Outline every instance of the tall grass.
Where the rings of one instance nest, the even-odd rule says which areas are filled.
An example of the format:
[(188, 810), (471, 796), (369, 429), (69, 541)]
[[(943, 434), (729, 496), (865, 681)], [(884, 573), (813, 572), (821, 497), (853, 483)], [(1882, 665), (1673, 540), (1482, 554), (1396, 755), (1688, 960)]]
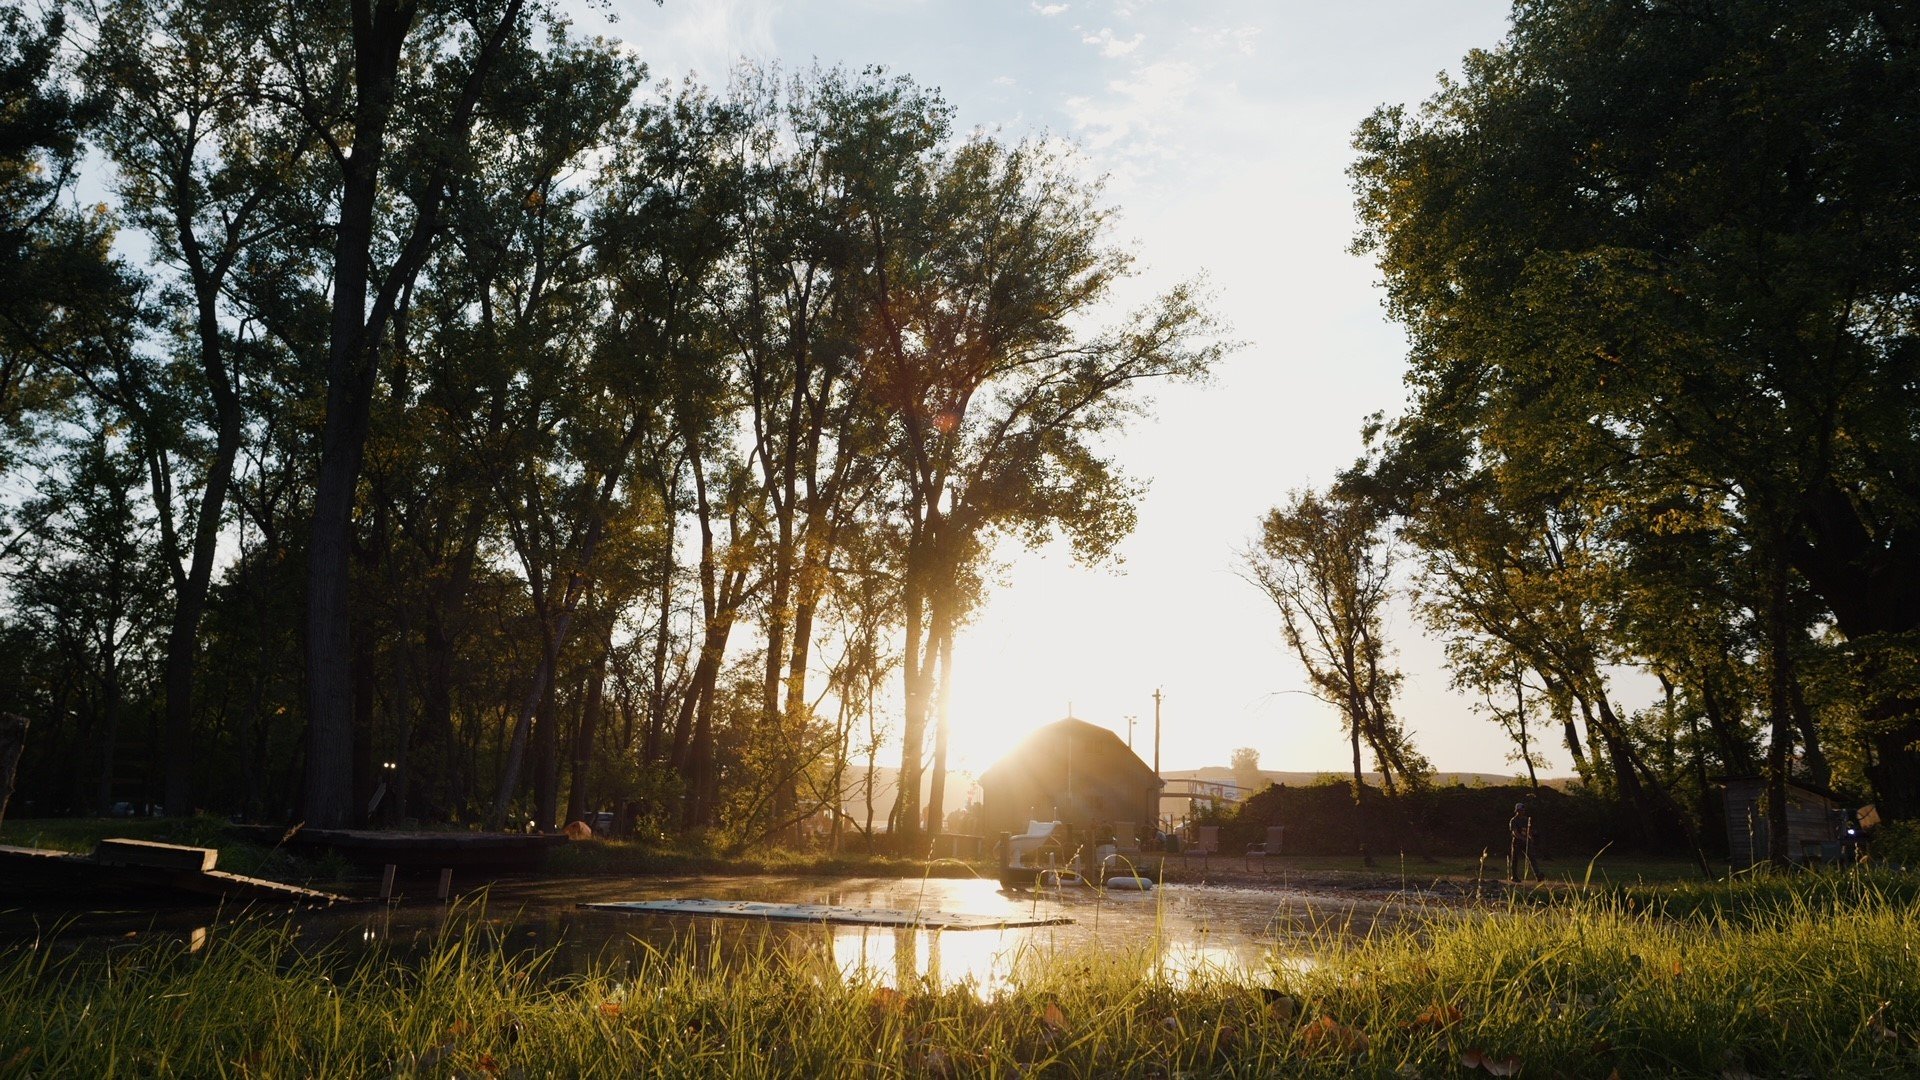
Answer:
[(0, 1076), (466, 1077), (519, 1076), (773, 1077), (778, 1076), (1449, 1076), (1516, 1071), (1525, 1076), (1890, 1076), (1919, 1074), (1920, 915), (1869, 884), (1835, 904), (1787, 894), (1749, 906), (1740, 921), (1665, 918), (1609, 898), (1540, 909), (1459, 912), (1356, 939), (1323, 932), (1263, 969), (1165, 973), (1151, 941), (1136, 949), (1022, 954), (1004, 986), (883, 985), (879, 975), (846, 975), (825, 955), (746, 949), (733, 955), (661, 949), (583, 976), (554, 973), (540, 955), (511, 955), (493, 946), (479, 920), (458, 920), (421, 956), (302, 949), (288, 929), (244, 925), (203, 942), (60, 951), (42, 944), (0, 954)]

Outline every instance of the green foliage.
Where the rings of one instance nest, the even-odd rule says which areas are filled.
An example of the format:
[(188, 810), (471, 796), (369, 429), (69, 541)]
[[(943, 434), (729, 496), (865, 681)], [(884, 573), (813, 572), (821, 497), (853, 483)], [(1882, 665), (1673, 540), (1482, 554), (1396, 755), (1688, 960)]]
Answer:
[(1910, 870), (1920, 868), (1920, 822), (1905, 821), (1885, 823), (1876, 830), (1871, 847), (1872, 856), (1879, 864), (1904, 867)]
[(1338, 709), (1352, 746), (1355, 789), (1361, 784), (1360, 748), (1364, 742), (1387, 786), (1424, 787), (1431, 766), (1412, 744), (1411, 735), (1394, 712), (1392, 700), (1404, 676), (1393, 666), (1384, 633), (1383, 611), (1389, 599), (1396, 552), (1374, 507), (1348, 493), (1299, 490), (1263, 518), (1259, 539), (1239, 557), (1245, 576), (1277, 606), (1287, 643), (1306, 672), (1313, 696)]
[[(1579, 864), (1602, 850), (1643, 852), (1665, 850), (1671, 842), (1647, 844), (1630, 809), (1585, 790), (1566, 791), (1514, 785), (1435, 786), (1390, 796), (1372, 785), (1361, 790), (1369, 847), (1375, 854), (1401, 852), (1418, 857), (1475, 855), (1487, 849), (1504, 859), (1508, 839), (1507, 824), (1516, 803), (1530, 804), (1536, 833), (1536, 854), (1563, 865)], [(1222, 850), (1231, 853), (1264, 841), (1268, 826), (1286, 826), (1285, 851), (1302, 855), (1329, 855), (1353, 852), (1361, 828), (1349, 781), (1269, 787), (1240, 803), (1223, 828)]]
[[(1771, 775), (1782, 781), (1792, 756), (1824, 783), (1821, 729), (1801, 671), (1818, 652), (1810, 630), (1826, 620), (1858, 651), (1913, 631), (1920, 606), (1914, 364), (1920, 353), (1911, 304), (1920, 166), (1911, 122), (1920, 101), (1911, 12), (1873, 3), (1628, 4), (1604, 0), (1548, 0), (1518, 5), (1507, 40), (1466, 57), (1464, 73), (1419, 109), (1381, 108), (1356, 133), (1359, 249), (1379, 259), (1392, 312), (1411, 333), (1409, 413), (1385, 425), (1386, 452), (1368, 480), (1427, 555), (1432, 614), (1452, 632), (1469, 682), (1520, 664), (1534, 669), (1548, 694), (1572, 695), (1598, 716), (1596, 732), (1622, 794), (1664, 788), (1622, 718), (1606, 716), (1605, 665), (1641, 662), (1677, 686), (1721, 771), (1748, 768), (1756, 720), (1767, 721)], [(1896, 816), (1920, 813), (1920, 723), (1897, 665), (1861, 665), (1877, 800)]]

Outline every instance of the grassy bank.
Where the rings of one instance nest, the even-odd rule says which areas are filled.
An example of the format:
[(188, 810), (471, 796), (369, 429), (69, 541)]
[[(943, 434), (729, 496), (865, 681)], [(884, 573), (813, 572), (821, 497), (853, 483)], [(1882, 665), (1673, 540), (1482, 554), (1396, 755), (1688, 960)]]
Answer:
[(425, 959), (301, 952), (290, 934), (263, 927), (216, 933), (197, 947), (173, 942), (69, 953), (40, 946), (0, 954), (0, 1076), (1132, 1076), (1612, 1076), (1887, 1076), (1919, 1072), (1920, 914), (1870, 883), (1818, 907), (1791, 891), (1751, 902), (1739, 923), (1662, 918), (1612, 899), (1446, 915), (1422, 929), (1387, 930), (1365, 940), (1320, 936), (1265, 971), (1162, 978), (1150, 948), (1022, 957), (1008, 987), (889, 987), (843, 976), (825, 957), (651, 953), (638, 968), (548, 979), (539, 957), (507, 957), (485, 946), (482, 924), (457, 922)]

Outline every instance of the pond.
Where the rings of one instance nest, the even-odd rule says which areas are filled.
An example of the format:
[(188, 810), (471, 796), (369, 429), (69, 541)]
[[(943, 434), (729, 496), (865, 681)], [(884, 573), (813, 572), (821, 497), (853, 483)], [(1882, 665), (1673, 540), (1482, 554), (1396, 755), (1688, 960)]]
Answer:
[[(1018, 966), (1089, 950), (1132, 958), (1177, 982), (1203, 971), (1234, 978), (1257, 978), (1275, 965), (1300, 964), (1308, 939), (1333, 934), (1363, 934), (1376, 924), (1430, 916), (1426, 907), (1380, 898), (1269, 888), (1169, 885), (1146, 893), (1073, 888), (1012, 893), (985, 879), (903, 879), (778, 876), (524, 879), (499, 882), (450, 904), (415, 899), (294, 913), (248, 913), (245, 918), (291, 919), (301, 940), (351, 951), (380, 945), (406, 957), (449, 935), (514, 953), (547, 953), (549, 974), (562, 974), (634, 964), (648, 952), (677, 951), (706, 963), (773, 953), (828, 958), (844, 975), (894, 987), (970, 985), (985, 995), (1007, 984)], [(1055, 925), (1003, 929), (927, 930), (626, 913), (581, 908), (585, 902), (693, 898), (764, 901), (1073, 920)], [(37, 940), (65, 950), (171, 937), (201, 942), (230, 928), (232, 921), (197, 912), (96, 911), (79, 914), (17, 910), (0, 912), (0, 948)]]

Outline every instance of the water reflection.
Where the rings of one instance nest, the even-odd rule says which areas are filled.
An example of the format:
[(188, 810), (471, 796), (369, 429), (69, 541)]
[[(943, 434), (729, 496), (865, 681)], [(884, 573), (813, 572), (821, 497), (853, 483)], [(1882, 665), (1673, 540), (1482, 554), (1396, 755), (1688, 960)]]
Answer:
[[(1146, 893), (1069, 889), (1046, 893), (1005, 893), (991, 880), (826, 879), (764, 876), (719, 878), (584, 879), (504, 883), (452, 905), (415, 901), (391, 907), (375, 904), (305, 913), (256, 912), (246, 917), (293, 926), (301, 942), (355, 956), (377, 946), (406, 961), (447, 940), (509, 953), (545, 956), (548, 974), (632, 970), (663, 954), (714, 966), (779, 956), (799, 961), (828, 960), (844, 979), (908, 990), (965, 986), (986, 997), (1004, 991), (1032, 968), (1089, 956), (1177, 983), (1198, 977), (1257, 980), (1277, 966), (1298, 968), (1305, 939), (1364, 932), (1377, 921), (1404, 915), (1380, 903), (1280, 890), (1172, 886)], [(799, 924), (599, 911), (577, 907), (581, 902), (700, 897), (1000, 915), (1066, 916), (1069, 924), (999, 930), (935, 930)], [(204, 947), (213, 931), (203, 913), (97, 912), (62, 917), (61, 947), (161, 935)], [(0, 912), (0, 947), (43, 936), (47, 913)]]

